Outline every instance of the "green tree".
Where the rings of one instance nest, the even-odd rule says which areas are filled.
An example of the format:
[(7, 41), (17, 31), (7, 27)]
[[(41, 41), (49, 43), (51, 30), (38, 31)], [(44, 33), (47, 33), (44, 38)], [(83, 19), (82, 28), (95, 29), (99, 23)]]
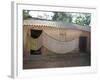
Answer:
[(72, 22), (72, 15), (70, 13), (58, 12), (54, 12), (54, 17), (53, 15), (52, 20), (57, 21), (63, 21), (68, 22)]
[(91, 15), (89, 14), (85, 14), (84, 24), (86, 25), (90, 25), (91, 19)]
[(91, 19), (91, 15), (87, 13), (88, 14), (83, 14), (78, 16), (77, 18), (76, 16), (75, 23), (83, 26), (87, 26), (88, 25), (89, 27)]
[(23, 19), (32, 18), (32, 16), (30, 16), (29, 11), (30, 10), (23, 10)]

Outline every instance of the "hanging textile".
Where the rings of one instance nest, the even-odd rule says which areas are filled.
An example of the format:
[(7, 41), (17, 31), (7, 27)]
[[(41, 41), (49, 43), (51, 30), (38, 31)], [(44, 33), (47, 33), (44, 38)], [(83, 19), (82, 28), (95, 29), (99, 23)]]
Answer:
[(56, 53), (61, 54), (67, 53), (72, 51), (76, 49), (77, 47), (78, 49), (78, 44), (79, 40), (78, 42), (79, 39), (77, 38), (73, 40), (69, 41), (65, 42), (67, 41), (59, 41), (49, 36), (44, 32), (43, 31), (42, 37), (42, 41), (43, 43), (41, 44), (49, 50)]

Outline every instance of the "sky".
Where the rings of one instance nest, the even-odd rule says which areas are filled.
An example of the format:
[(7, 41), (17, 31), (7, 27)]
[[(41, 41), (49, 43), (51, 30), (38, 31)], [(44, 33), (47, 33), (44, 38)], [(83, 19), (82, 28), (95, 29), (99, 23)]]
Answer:
[(35, 17), (45, 19), (51, 20), (53, 15), (55, 14), (53, 12), (49, 12), (37, 11), (30, 11), (29, 14), (33, 17)]

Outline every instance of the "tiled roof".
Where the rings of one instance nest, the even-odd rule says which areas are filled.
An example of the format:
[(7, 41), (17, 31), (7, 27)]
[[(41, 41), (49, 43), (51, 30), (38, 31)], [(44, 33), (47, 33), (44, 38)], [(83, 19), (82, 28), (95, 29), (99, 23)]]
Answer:
[(40, 25), (53, 27), (66, 28), (71, 29), (75, 29), (79, 30), (88, 31), (90, 32), (90, 28), (92, 27), (88, 26), (81, 26), (77, 24), (72, 23), (68, 23), (59, 21), (52, 21), (40, 20), (28, 19), (29, 20), (24, 20), (23, 24), (24, 22), (24, 25)]

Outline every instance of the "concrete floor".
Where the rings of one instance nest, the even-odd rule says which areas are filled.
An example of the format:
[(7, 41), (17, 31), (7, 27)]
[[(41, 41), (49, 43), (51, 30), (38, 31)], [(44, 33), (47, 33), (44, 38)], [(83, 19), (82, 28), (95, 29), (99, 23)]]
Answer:
[(23, 69), (29, 69), (44, 68), (50, 68), (65, 67), (71, 67), (86, 66), (90, 66), (91, 64), (90, 54), (88, 53), (67, 53), (69, 54), (65, 54), (61, 55), (63, 54), (48, 55), (33, 55), (29, 57), (29, 60), (24, 60), (23, 63)]

